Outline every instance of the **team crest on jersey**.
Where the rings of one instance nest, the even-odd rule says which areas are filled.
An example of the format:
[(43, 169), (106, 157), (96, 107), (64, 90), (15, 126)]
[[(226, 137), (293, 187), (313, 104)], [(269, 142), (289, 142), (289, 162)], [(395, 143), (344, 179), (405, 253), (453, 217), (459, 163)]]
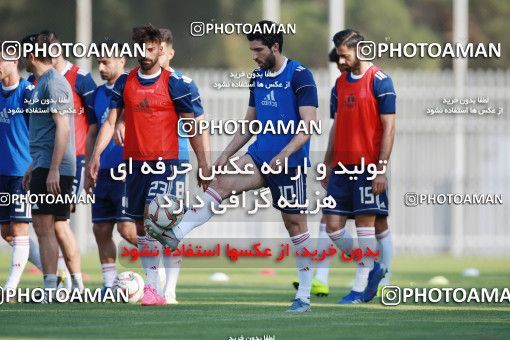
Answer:
[(348, 108), (350, 108), (354, 107), (355, 103), (355, 95), (353, 94), (349, 94), (347, 97), (346, 104)]
[(278, 107), (278, 104), (274, 96), (274, 90), (270, 90), (272, 91), (266, 95), (262, 101), (261, 104), (265, 106), (269, 106)]
[(135, 108), (135, 112), (140, 112), (151, 113), (153, 112), (151, 108), (147, 99), (148, 98), (144, 98), (141, 102), (137, 104)]

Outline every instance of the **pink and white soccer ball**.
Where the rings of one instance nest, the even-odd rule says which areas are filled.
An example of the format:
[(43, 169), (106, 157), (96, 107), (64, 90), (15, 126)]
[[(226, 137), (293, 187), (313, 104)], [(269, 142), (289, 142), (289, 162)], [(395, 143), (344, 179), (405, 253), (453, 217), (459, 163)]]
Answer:
[(113, 291), (115, 291), (119, 289), (128, 293), (128, 302), (134, 304), (138, 303), (142, 299), (143, 295), (144, 287), (144, 281), (142, 277), (138, 274), (134, 272), (130, 271), (126, 271), (117, 275), (112, 287)]

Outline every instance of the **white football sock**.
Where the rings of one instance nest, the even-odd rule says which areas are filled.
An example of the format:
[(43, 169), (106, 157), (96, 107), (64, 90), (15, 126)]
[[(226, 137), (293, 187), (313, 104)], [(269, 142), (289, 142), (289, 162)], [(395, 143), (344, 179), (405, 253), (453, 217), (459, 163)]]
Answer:
[(116, 277), (117, 276), (116, 265), (115, 263), (105, 263), (101, 265), (103, 277), (105, 287), (112, 287)]
[[(160, 259), (159, 256), (141, 256), (144, 267), (147, 275), (146, 278), (146, 284), (150, 284), (153, 288), (158, 289), (158, 284), (159, 278), (158, 271)], [(161, 252), (160, 242), (147, 235), (145, 237), (145, 242), (148, 246), (149, 251), (155, 251), (159, 250)]]
[(387, 270), (385, 277), (381, 280), (380, 285), (385, 286), (390, 284), (391, 267), (391, 263), (393, 254), (392, 234), (389, 229), (388, 229), (383, 232), (379, 234), (376, 234), (376, 238), (378, 242), (378, 248), (380, 252), (379, 260), (382, 266), (384, 266)]
[(164, 290), (164, 295), (169, 296), (175, 299), (176, 297), (176, 286), (180, 271), (182, 260), (182, 256), (165, 256), (163, 260), (164, 265), (166, 274), (166, 282)]
[[(137, 245), (139, 253), (140, 253), (145, 250), (146, 240), (146, 236), (137, 236)], [(148, 269), (147, 257), (145, 256), (141, 256), (139, 257), (143, 268), (147, 278), (148, 273), (147, 267)], [(146, 283), (147, 281), (147, 279), (146, 278)]]
[(338, 248), (341, 251), (343, 251), (347, 253), (350, 253), (352, 249), (353, 245), (353, 239), (348, 230), (344, 227), (344, 228), (338, 230), (327, 234), (329, 237)]
[[(296, 256), (296, 265), (298, 272), (299, 283), (299, 287), (297, 292), (296, 297), (307, 303), (310, 303), (310, 298), (311, 282), (313, 278), (312, 261), (310, 256)], [(294, 246), (294, 250), (301, 254), (306, 246), (309, 251), (313, 251), (312, 247), (313, 247), (309, 232), (305, 232), (305, 233), (291, 237)]]
[[(353, 290), (359, 292), (364, 291), (368, 282), (368, 276), (373, 267), (374, 263), (373, 257), (364, 257), (358, 264), (356, 272), (355, 282), (353, 286)], [(367, 247), (375, 251), (377, 244), (375, 236), (375, 227), (357, 227), (356, 230), (358, 237), (358, 243), (364, 254)]]
[(20, 279), (25, 267), (28, 260), (29, 252), (29, 236), (17, 236), (13, 237), (12, 246), (12, 254), (10, 266), (9, 273), (7, 280), (4, 286), (4, 288), (16, 289), (19, 283)]
[(83, 282), (82, 275), (81, 273), (73, 273), (69, 276), (71, 277), (72, 286), (71, 288), (72, 290), (77, 289), (81, 292), (84, 290), (84, 286)]
[[(328, 256), (322, 261), (317, 262), (317, 266), (315, 276), (315, 278), (319, 280), (323, 283), (327, 285), (328, 283), (328, 279), (331, 260), (331, 256)], [(320, 257), (323, 251), (331, 246), (331, 241), (326, 231), (326, 224), (320, 224), (318, 239), (317, 242), (318, 253), (318, 257)]]
[(35, 266), (42, 272), (43, 271), (42, 266), (42, 264), (40, 258), (40, 253), (38, 245), (32, 238), (29, 238), (29, 245), (30, 245), (28, 261), (32, 263)]
[(44, 274), (43, 276), (44, 284), (44, 288), (57, 288), (57, 275), (55, 274)]
[(158, 287), (157, 285), (158, 294), (162, 295), (163, 293), (166, 282), (166, 273), (165, 269), (163, 265), (163, 256), (164, 256), (161, 251), (160, 254), (160, 256), (158, 264)]
[(221, 197), (214, 189), (209, 187), (206, 192), (202, 194), (201, 198), (204, 204), (201, 208), (195, 209), (189, 209), (184, 215), (181, 221), (178, 225), (173, 228), (174, 233), (179, 240), (181, 240), (190, 232), (195, 228), (203, 224), (209, 220), (214, 214), (211, 208), (211, 204), (216, 208), (222, 201)]

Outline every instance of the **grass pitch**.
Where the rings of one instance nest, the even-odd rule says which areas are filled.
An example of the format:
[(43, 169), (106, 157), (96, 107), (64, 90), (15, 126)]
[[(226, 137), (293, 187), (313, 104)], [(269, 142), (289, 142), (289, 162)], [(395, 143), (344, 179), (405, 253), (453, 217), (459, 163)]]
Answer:
[[(349, 291), (347, 284), (353, 279), (353, 269), (335, 269), (330, 272), (330, 296), (321, 298), (312, 297), (312, 312), (298, 315), (285, 313), (295, 293), (291, 283), (297, 276), (294, 270), (286, 269), (277, 270), (273, 276), (261, 275), (260, 269), (220, 269), (230, 276), (230, 281), (222, 283), (209, 281), (209, 276), (218, 270), (210, 269), (188, 269), (184, 267), (181, 272), (177, 292), (178, 305), (156, 307), (122, 304), (56, 304), (46, 305), (24, 304), (0, 304), (0, 336), (8, 338), (152, 338), (193, 339), (262, 339), (281, 339), (398, 338), (462, 338), (510, 339), (510, 304), (443, 303), (437, 304), (407, 304), (395, 307), (384, 307), (377, 298), (369, 304), (345, 306), (336, 305), (337, 300)], [(450, 280), (448, 287), (500, 287), (510, 287), (510, 261), (506, 259), (454, 259), (446, 257), (406, 258), (395, 258), (391, 283), (403, 287), (431, 287), (427, 281), (434, 276), (441, 275)], [(97, 256), (83, 256), (83, 272), (87, 274), (86, 286), (91, 288), (98, 287), (103, 283)], [(20, 287), (35, 287), (43, 285), (41, 275), (25, 272)], [(0, 281), (6, 280), (10, 253), (2, 253), (0, 257)], [(467, 278), (462, 276), (462, 271), (468, 267), (477, 267), (481, 273), (479, 277)]]

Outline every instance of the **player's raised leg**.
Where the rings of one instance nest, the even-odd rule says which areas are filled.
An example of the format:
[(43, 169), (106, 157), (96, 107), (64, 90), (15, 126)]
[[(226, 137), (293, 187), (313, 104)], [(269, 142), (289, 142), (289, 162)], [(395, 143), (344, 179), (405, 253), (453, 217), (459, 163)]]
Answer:
[[(231, 196), (233, 191), (240, 195), (243, 191), (248, 191), (262, 187), (265, 183), (261, 174), (250, 155), (246, 154), (236, 161), (236, 165), (242, 169), (247, 165), (251, 164), (254, 171), (254, 175), (247, 176), (242, 174), (228, 175), (220, 175), (213, 180), (205, 192), (201, 195), (204, 205), (200, 208), (187, 210), (179, 224), (170, 230), (160, 228), (149, 220), (145, 220), (148, 232), (165, 246), (175, 249), (182, 239), (195, 228), (207, 222), (214, 214), (212, 207), (216, 208), (223, 200)], [(215, 164), (227, 165), (228, 158), (223, 153)], [(234, 170), (233, 166), (229, 165), (228, 170)]]

